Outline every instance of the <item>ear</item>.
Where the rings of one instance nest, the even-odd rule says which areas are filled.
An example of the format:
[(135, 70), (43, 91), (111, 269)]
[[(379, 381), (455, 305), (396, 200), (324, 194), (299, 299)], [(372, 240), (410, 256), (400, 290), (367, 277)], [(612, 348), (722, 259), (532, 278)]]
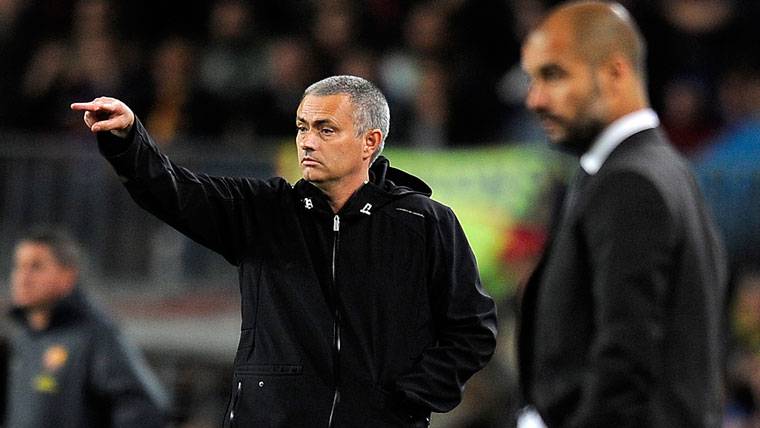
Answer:
[(634, 76), (635, 72), (633, 66), (627, 57), (619, 53), (613, 53), (603, 66), (603, 73), (610, 83), (618, 86), (624, 82), (629, 82)]
[(381, 145), (383, 136), (382, 132), (378, 129), (374, 129), (367, 132), (364, 137), (363, 144), (363, 159), (371, 159), (374, 153), (379, 150)]
[(79, 270), (75, 268), (66, 268), (62, 273), (62, 278), (61, 282), (63, 291), (67, 292), (72, 291), (78, 281), (79, 277)]

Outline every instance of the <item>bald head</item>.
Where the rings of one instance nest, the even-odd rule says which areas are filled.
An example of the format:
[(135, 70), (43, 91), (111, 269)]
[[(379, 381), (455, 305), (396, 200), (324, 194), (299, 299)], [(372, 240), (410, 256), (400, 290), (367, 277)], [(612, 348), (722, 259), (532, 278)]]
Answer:
[(523, 45), (521, 63), (531, 82), (526, 101), (527, 107), (538, 114), (550, 140), (581, 154), (602, 130), (617, 119), (648, 106), (644, 68), (644, 44), (642, 36), (626, 10), (618, 4), (595, 1), (577, 1), (565, 4), (553, 10), (530, 34)]
[(576, 53), (593, 65), (597, 65), (608, 59), (614, 54), (619, 54), (628, 59), (640, 78), (645, 79), (645, 69), (646, 44), (637, 26), (626, 9), (618, 3), (597, 1), (576, 1), (563, 4), (551, 11), (536, 31), (552, 31), (567, 32), (570, 41), (569, 48), (575, 49)]

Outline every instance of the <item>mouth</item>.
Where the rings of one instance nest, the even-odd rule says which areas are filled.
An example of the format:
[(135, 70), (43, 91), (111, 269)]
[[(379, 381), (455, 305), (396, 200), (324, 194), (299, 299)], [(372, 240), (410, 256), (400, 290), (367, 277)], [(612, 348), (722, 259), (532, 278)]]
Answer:
[(319, 165), (319, 162), (313, 158), (309, 157), (303, 157), (300, 162), (302, 166), (314, 166)]
[(542, 127), (547, 133), (552, 134), (560, 131), (564, 128), (563, 123), (559, 118), (549, 115), (541, 115), (539, 118)]

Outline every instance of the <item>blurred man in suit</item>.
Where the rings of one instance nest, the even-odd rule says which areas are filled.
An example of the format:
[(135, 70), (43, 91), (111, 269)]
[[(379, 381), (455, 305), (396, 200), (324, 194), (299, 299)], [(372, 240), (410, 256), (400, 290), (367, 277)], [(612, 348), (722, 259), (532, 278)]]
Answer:
[(628, 12), (620, 4), (592, 1), (566, 3), (554, 9), (525, 39), (521, 62), (531, 81), (526, 103), (539, 117), (551, 142), (581, 157), (579, 169), (567, 193), (560, 216), (545, 253), (526, 286), (522, 302), (519, 345), (521, 383), (526, 400), (549, 427), (718, 427), (721, 417), (722, 324), (727, 271), (723, 247), (686, 161), (672, 148), (660, 128), (657, 114), (649, 108), (645, 71), (645, 42)]

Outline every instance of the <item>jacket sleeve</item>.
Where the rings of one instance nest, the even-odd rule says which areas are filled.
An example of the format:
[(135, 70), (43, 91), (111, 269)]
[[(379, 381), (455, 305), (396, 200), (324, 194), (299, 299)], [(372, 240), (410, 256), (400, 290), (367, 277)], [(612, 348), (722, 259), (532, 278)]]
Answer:
[(495, 351), (497, 321), (495, 304), (482, 288), (475, 259), (460, 224), (451, 210), (447, 208), (438, 213), (437, 224), (432, 226), (432, 238), (427, 250), (430, 254), (430, 274), (431, 300), (437, 340), (434, 345), (424, 350), (418, 362), (412, 371), (400, 377), (396, 384), (405, 401), (427, 411), (444, 412), (451, 410), (460, 403), (465, 382), (475, 373), (485, 366)]
[(605, 178), (596, 189), (592, 189), (581, 222), (581, 233), (585, 240), (592, 269), (592, 287), (594, 310), (594, 333), (590, 349), (588, 369), (584, 376), (579, 409), (569, 427), (651, 426), (649, 401), (657, 378), (667, 375), (662, 370), (661, 352), (665, 312), (664, 307), (668, 292), (672, 255), (676, 245), (676, 220), (670, 212), (663, 195), (651, 180), (634, 172), (617, 172)]
[(150, 370), (137, 349), (127, 342), (115, 327), (109, 326), (100, 330), (94, 345), (90, 369), (91, 388), (98, 400), (110, 415), (111, 427), (120, 428), (140, 427), (145, 428), (158, 428), (167, 427), (170, 409), (168, 396)]
[(161, 152), (137, 118), (130, 134), (125, 140), (106, 132), (99, 133), (97, 137), (100, 151), (111, 164), (134, 200), (143, 208), (197, 242), (223, 255), (230, 263), (237, 264), (240, 253), (245, 244), (257, 235), (260, 219), (256, 215), (256, 206), (266, 205), (268, 210), (276, 210), (276, 194), (290, 185), (279, 177), (266, 181), (242, 178), (215, 177), (204, 174), (197, 174), (173, 163)]

